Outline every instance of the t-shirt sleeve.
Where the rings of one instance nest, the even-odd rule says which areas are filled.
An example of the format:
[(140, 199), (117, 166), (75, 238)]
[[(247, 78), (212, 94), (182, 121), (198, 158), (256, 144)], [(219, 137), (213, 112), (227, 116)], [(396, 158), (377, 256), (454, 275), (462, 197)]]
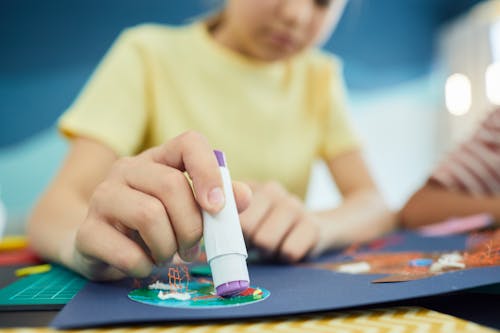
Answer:
[(323, 114), (324, 133), (320, 151), (322, 158), (329, 160), (341, 154), (350, 151), (360, 149), (360, 141), (355, 133), (349, 117), (347, 103), (346, 93), (344, 81), (342, 75), (342, 71), (341, 64), (335, 59), (331, 59), (330, 66), (329, 75), (325, 78), (327, 90), (324, 92), (327, 96)]
[(489, 195), (500, 192), (500, 109), (488, 116), (477, 129), (473, 136), (464, 142), (444, 157), (434, 170), (427, 182), (451, 190), (477, 195)]
[(59, 128), (64, 135), (70, 138), (78, 136), (87, 137), (99, 141), (114, 150), (119, 156), (133, 155), (142, 147), (147, 119), (146, 82), (146, 69), (137, 38), (132, 30), (126, 30), (119, 37), (107, 53), (74, 103), (59, 119)]

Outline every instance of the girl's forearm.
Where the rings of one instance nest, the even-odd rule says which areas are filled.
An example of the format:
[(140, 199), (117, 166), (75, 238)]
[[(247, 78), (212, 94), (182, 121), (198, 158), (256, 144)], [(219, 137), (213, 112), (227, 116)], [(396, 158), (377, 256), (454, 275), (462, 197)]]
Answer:
[(486, 196), (478, 197), (463, 193), (451, 191), (430, 185), (426, 185), (412, 196), (400, 212), (400, 219), (403, 225), (407, 227), (415, 227), (442, 221), (452, 217), (456, 217), (482, 213), (488, 213), (492, 214), (496, 221), (500, 221), (500, 196)]
[(346, 246), (353, 243), (367, 241), (375, 238), (391, 230), (395, 225), (395, 214), (388, 209), (381, 195), (375, 190), (368, 190), (355, 193), (346, 197), (341, 205), (337, 208), (315, 213), (319, 218), (321, 237), (315, 253), (320, 253), (329, 249)]
[(78, 193), (68, 188), (56, 188), (52, 187), (43, 195), (33, 211), (28, 223), (28, 227), (27, 231), (30, 245), (39, 255), (47, 259), (65, 264), (71, 266), (76, 230), (87, 214), (88, 204)]

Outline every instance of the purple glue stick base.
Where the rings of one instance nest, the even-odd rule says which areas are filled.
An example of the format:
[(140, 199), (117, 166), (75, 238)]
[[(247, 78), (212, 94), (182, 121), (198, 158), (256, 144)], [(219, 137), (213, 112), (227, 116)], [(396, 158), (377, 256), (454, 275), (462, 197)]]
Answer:
[(218, 296), (225, 297), (229, 297), (234, 296), (240, 293), (245, 290), (249, 288), (249, 282), (247, 281), (241, 280), (239, 281), (234, 281), (222, 284), (217, 287), (216, 288), (216, 293)]

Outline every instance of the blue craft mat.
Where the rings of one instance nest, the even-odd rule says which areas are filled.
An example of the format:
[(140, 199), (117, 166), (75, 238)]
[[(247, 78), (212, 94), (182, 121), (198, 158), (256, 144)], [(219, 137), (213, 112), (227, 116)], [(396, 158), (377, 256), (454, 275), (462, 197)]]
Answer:
[[(181, 309), (154, 307), (134, 302), (126, 297), (132, 286), (131, 279), (113, 283), (90, 283), (60, 312), (51, 325), (55, 327), (64, 329), (119, 324), (179, 321), (195, 321), (242, 318), (253, 318), (342, 309), (441, 294), (500, 282), (500, 267), (479, 268), (444, 274), (425, 279), (398, 283), (372, 284), (371, 280), (384, 275), (353, 275), (300, 267), (269, 265), (265, 266), (251, 265), (250, 270), (252, 285), (261, 286), (271, 291), (271, 296), (265, 301), (245, 306), (221, 309)], [(418, 250), (431, 251), (464, 249), (465, 237), (459, 236), (440, 238), (424, 238), (411, 234), (405, 234), (405, 242), (383, 250)]]

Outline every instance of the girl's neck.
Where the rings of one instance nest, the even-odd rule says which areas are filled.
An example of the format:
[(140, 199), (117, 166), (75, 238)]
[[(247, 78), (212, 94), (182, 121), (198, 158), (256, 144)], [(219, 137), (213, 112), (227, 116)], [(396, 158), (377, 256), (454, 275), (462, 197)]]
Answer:
[(227, 22), (224, 18), (222, 12), (207, 21), (207, 29), (209, 33), (216, 42), (225, 47), (248, 58), (253, 58), (249, 52), (246, 52), (243, 46), (236, 42), (236, 38), (232, 35), (228, 27)]

